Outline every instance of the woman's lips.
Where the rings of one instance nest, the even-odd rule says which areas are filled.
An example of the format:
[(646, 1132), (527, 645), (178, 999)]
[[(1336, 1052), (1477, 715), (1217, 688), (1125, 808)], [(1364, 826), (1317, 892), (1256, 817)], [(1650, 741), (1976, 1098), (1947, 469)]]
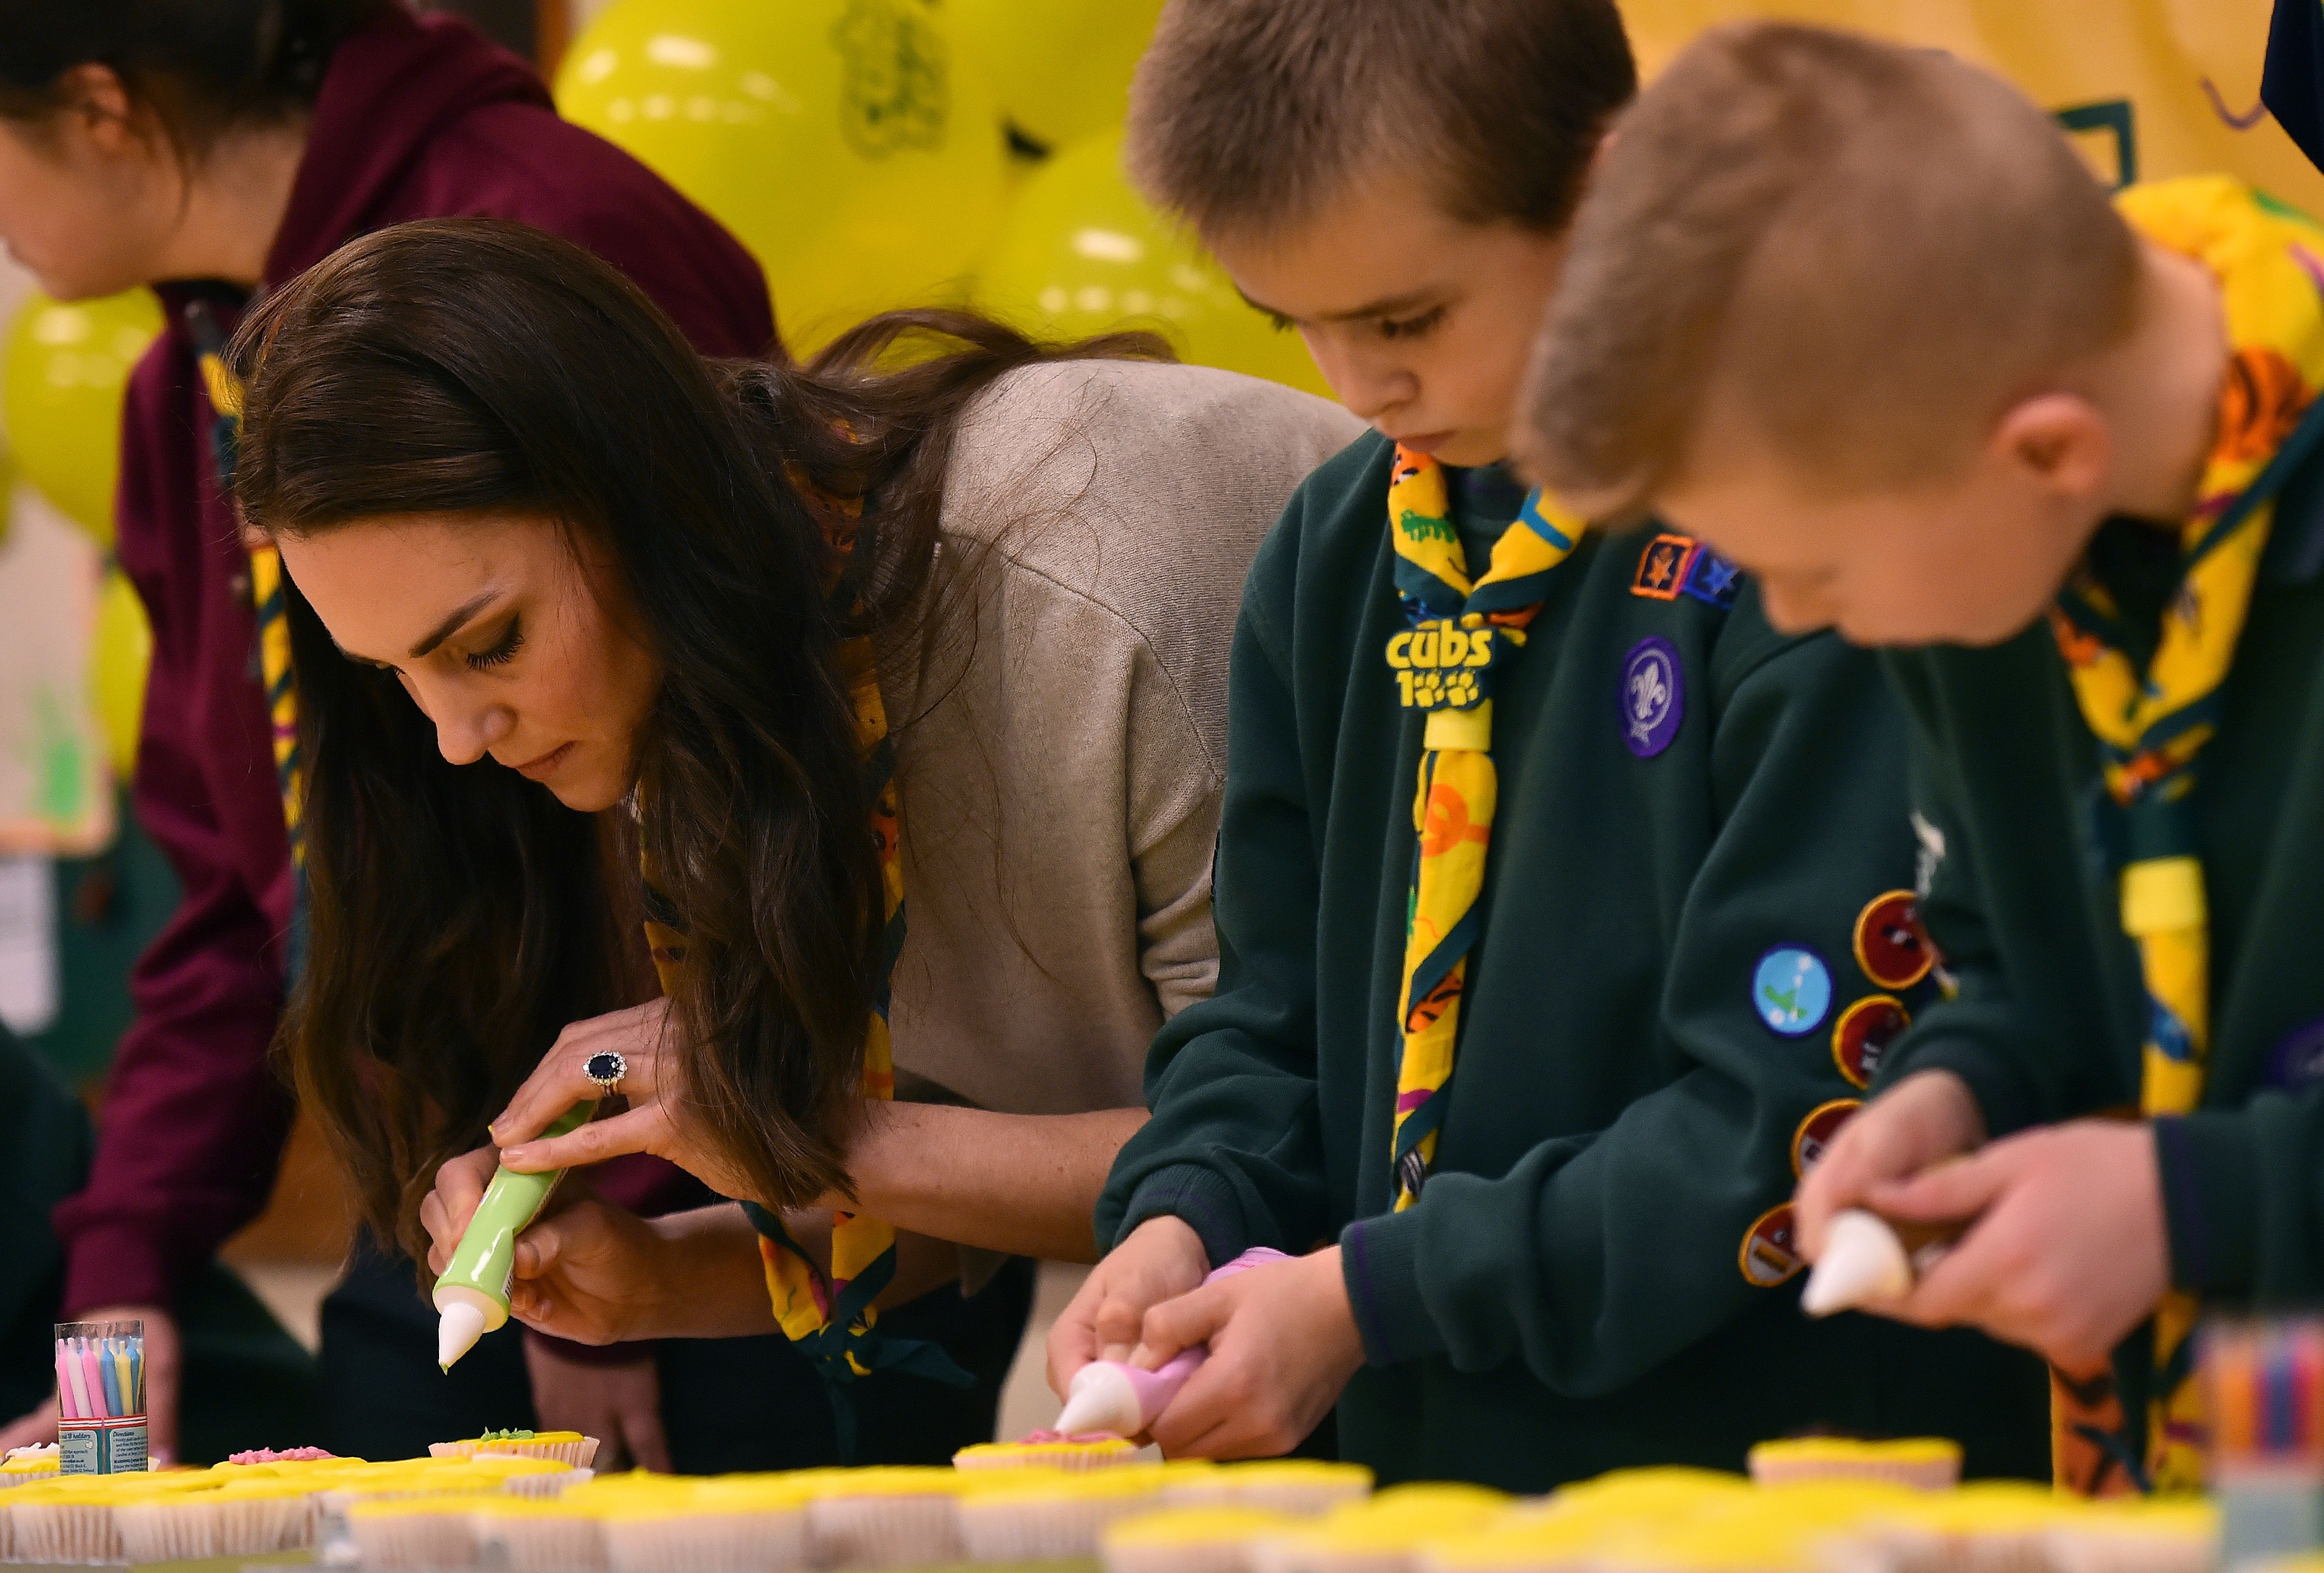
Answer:
[(570, 741), (527, 763), (513, 767), (519, 774), (535, 781), (545, 781), (563, 764), (576, 744)]

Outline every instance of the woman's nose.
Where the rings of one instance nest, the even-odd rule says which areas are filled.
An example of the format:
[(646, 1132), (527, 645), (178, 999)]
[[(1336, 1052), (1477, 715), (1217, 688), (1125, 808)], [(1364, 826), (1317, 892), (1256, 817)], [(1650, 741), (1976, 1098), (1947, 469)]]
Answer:
[(486, 756), (494, 745), (508, 737), (514, 729), (514, 713), (503, 704), (463, 704), (457, 699), (438, 695), (424, 707), (436, 722), (439, 750), (447, 762), (456, 765), (473, 764)]

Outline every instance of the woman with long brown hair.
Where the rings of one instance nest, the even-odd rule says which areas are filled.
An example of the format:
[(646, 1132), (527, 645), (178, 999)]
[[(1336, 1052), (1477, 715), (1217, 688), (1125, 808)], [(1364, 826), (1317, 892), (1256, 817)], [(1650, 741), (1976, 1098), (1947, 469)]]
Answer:
[[(854, 1394), (824, 1450), (863, 1421), (862, 1457), (937, 1457), (990, 1430), (991, 1412), (883, 1433), (872, 1417), (890, 1402), (924, 1412), (942, 1388), (881, 1366), (957, 1380), (957, 1361), (910, 1331), (912, 1301), (975, 1288), (1001, 1256), (1091, 1257), (1090, 1210), (1117, 1146), (1141, 1120), (1139, 1072), (1153, 1028), (1215, 979), (1208, 878), (1222, 769), (1225, 660), (1243, 569), (1299, 478), (1358, 429), (1344, 411), (1273, 385), (1157, 361), (1155, 341), (1122, 337), (1055, 351), (962, 313), (900, 313), (863, 324), (805, 366), (704, 362), (620, 275), (566, 243), (516, 226), (448, 220), (358, 240), (256, 308), (231, 347), (246, 386), (237, 497), (293, 580), (313, 937), (285, 1037), (300, 1090), (346, 1160), (371, 1225), (441, 1263), (493, 1164), (539, 1169), (650, 1150), (748, 1205), (651, 1221), (584, 1198), (528, 1235), (512, 1309), (528, 1325), (585, 1341), (783, 1329)], [(558, 1139), (540, 1133), (567, 1107), (614, 1093), (628, 1108)]]

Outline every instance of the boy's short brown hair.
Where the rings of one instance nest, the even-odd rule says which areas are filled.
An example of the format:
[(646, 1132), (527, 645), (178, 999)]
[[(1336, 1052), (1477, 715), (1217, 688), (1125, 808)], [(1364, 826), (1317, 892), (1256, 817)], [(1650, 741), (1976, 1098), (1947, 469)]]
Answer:
[(1304, 220), (1363, 175), (1409, 159), (1454, 218), (1554, 231), (1566, 224), (1604, 125), (1636, 90), (1636, 69), (1614, 0), (1169, 0), (1132, 85), (1126, 146), (1131, 177), (1148, 197), (1207, 235), (1266, 233)]
[(1514, 434), (1520, 461), (1570, 501), (1604, 517), (1637, 512), (1683, 462), (1692, 428), (1714, 384), (1784, 457), (1836, 492), (1949, 472), (2007, 407), (2116, 342), (2128, 330), (2140, 270), (2135, 239), (2050, 118), (2000, 79), (1941, 54), (1801, 25), (1757, 23), (1718, 28), (1684, 51), (1619, 122), (1577, 214), (1560, 290), (1545, 322)]

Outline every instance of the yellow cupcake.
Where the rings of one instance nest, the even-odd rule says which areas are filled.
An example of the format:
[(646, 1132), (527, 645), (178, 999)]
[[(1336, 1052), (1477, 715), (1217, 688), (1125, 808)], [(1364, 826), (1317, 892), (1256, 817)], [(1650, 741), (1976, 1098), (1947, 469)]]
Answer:
[(1764, 1486), (1814, 1478), (1879, 1479), (1925, 1490), (1943, 1490), (1960, 1484), (1962, 1449), (1950, 1440), (1931, 1438), (1874, 1441), (1841, 1438), (1812, 1437), (1766, 1441), (1751, 1448), (1747, 1460), (1752, 1479)]
[(1265, 1538), (1297, 1527), (1298, 1520), (1291, 1514), (1246, 1507), (1189, 1507), (1127, 1516), (1106, 1525), (1100, 1538), (1100, 1554), (1105, 1573), (1254, 1573), (1257, 1548)]

